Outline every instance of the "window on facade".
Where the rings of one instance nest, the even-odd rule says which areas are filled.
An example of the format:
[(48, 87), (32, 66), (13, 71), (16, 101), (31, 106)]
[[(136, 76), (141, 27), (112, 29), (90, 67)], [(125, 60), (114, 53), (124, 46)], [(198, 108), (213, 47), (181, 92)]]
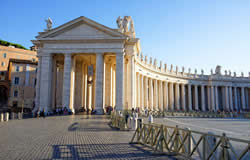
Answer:
[(15, 77), (14, 84), (17, 85), (19, 84), (19, 77)]
[(19, 72), (20, 68), (19, 66), (16, 66), (16, 72)]
[(18, 91), (14, 91), (14, 97), (18, 97)]
[(3, 55), (3, 58), (6, 58), (7, 56), (7, 54), (5, 52)]
[(1, 62), (1, 66), (5, 66), (5, 62)]

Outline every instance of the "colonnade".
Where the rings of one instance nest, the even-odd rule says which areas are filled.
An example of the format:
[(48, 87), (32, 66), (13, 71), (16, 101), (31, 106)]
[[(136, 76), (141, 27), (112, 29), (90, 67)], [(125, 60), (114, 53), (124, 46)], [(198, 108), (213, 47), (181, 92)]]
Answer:
[[(105, 53), (100, 53), (92, 54), (95, 56), (93, 65), (90, 63), (85, 63), (84, 61), (76, 62), (76, 58), (77, 54), (56, 54), (62, 56), (61, 63), (62, 61), (61, 67), (58, 63), (55, 58), (54, 54), (45, 54), (39, 57), (38, 72), (37, 74), (38, 82), (36, 89), (37, 96), (36, 97), (36, 107), (34, 111), (38, 110), (47, 112), (59, 106), (61, 107), (65, 107), (75, 113), (75, 106), (83, 107), (86, 109), (91, 110), (95, 109), (98, 113), (103, 113), (106, 97), (110, 98), (110, 104), (114, 107), (115, 105), (118, 110), (122, 110), (124, 106), (124, 82), (123, 78), (124, 70), (124, 56), (123, 52), (115, 54), (115, 65), (113, 65), (109, 68), (111, 73), (108, 79), (112, 81), (110, 87), (111, 88), (105, 88), (106, 72), (107, 69), (104, 61)], [(105, 97), (105, 90), (107, 90), (110, 89), (110, 95)], [(90, 73), (91, 69), (89, 67), (92, 66), (93, 73)]]
[(203, 84), (188, 82), (184, 83), (176, 81), (169, 81), (157, 79), (141, 74), (138, 71), (136, 74), (136, 106), (142, 110), (161, 111), (216, 111), (220, 110), (229, 111), (234, 111), (243, 110), (249, 107), (249, 92), (247, 87), (241, 87), (225, 85), (211, 84)]

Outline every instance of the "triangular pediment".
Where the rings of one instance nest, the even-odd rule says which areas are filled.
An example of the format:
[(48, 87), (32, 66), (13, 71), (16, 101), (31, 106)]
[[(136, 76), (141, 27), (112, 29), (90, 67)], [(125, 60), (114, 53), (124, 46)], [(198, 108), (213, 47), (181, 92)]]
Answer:
[(37, 35), (37, 39), (104, 39), (121, 38), (125, 38), (126, 36), (116, 30), (106, 27), (91, 20), (86, 18), (87, 17), (80, 17), (60, 26), (51, 30), (47, 32), (42, 32), (38, 37)]

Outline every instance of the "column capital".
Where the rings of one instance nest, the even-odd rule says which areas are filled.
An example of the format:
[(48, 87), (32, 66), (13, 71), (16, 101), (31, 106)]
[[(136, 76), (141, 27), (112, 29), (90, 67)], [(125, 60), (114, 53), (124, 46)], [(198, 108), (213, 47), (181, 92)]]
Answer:
[(38, 56), (40, 57), (51, 57), (52, 59), (52, 54), (48, 53), (44, 54)]
[(64, 53), (64, 56), (67, 57), (72, 57), (72, 54), (68, 54)]
[(124, 56), (125, 54), (125, 52), (123, 50), (119, 52), (116, 52), (116, 57), (117, 55), (120, 56)]
[(96, 55), (104, 55), (105, 52), (95, 52)]

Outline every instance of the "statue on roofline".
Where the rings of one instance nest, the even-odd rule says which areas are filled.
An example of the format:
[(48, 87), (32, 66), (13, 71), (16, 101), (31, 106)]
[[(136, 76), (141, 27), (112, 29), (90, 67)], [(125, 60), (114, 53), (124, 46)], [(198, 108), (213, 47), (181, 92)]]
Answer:
[(131, 16), (124, 16), (124, 18), (122, 18), (119, 16), (116, 21), (118, 28), (118, 30), (122, 33), (131, 33), (131, 36), (134, 37), (135, 37), (135, 33), (133, 20), (132, 20)]
[(123, 20), (123, 26), (124, 32), (128, 32), (129, 31), (128, 28), (131, 17), (129, 16), (125, 16)]
[(52, 23), (53, 23), (50, 17), (49, 16), (47, 20), (45, 20), (47, 27), (48, 28), (44, 31), (48, 31), (52, 29)]
[(217, 65), (215, 70), (215, 74), (220, 75), (221, 75), (221, 66), (219, 65)]
[(120, 16), (118, 17), (116, 22), (119, 29), (122, 29), (123, 25), (122, 27), (123, 21), (123, 20)]

